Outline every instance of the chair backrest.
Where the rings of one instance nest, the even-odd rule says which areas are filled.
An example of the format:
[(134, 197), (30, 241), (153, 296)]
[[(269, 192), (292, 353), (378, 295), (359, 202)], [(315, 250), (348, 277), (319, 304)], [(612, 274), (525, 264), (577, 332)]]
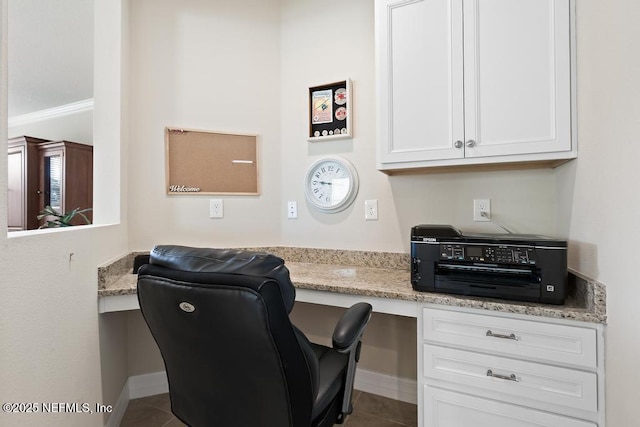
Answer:
[(138, 297), (143, 315), (159, 347), (164, 360), (168, 378), (172, 410), (183, 421), (192, 426), (302, 426), (310, 423), (314, 395), (314, 367), (307, 360), (288, 317), (295, 293), (283, 261), (275, 256), (251, 252), (164, 246), (152, 250), (150, 264), (140, 267), (138, 281)]

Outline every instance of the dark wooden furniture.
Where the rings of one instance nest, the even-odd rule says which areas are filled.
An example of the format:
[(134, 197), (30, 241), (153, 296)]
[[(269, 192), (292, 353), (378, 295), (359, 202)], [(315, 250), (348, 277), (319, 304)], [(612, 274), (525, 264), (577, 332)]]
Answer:
[[(58, 141), (39, 144), (39, 168), (40, 196), (40, 210), (48, 205), (53, 207), (57, 212), (65, 213), (76, 208), (86, 209), (92, 207), (93, 195), (93, 146), (67, 141)], [(72, 223), (76, 225), (86, 224), (82, 218), (76, 217)], [(91, 211), (84, 214), (91, 220), (92, 218)]]
[(39, 168), (38, 145), (48, 142), (43, 139), (26, 136), (21, 136), (8, 140), (8, 195), (7, 199), (8, 207), (8, 231), (35, 229), (39, 227), (37, 216), (40, 204), (38, 191), (39, 183)]
[[(36, 229), (43, 223), (37, 220), (37, 215), (45, 206), (49, 205), (62, 214), (76, 208), (91, 208), (93, 199), (93, 146), (67, 141), (51, 141), (24, 136), (10, 139), (8, 144), (9, 166), (8, 231)], [(80, 218), (76, 218), (72, 224), (79, 225), (86, 223)], [(91, 210), (86, 215), (92, 220)]]

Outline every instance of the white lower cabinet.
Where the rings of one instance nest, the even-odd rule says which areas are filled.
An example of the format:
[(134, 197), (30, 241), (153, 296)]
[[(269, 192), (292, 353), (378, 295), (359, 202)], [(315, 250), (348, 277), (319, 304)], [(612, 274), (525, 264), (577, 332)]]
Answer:
[(421, 427), (496, 427), (544, 426), (555, 427), (604, 427), (604, 391), (603, 344), (604, 330), (603, 325), (547, 319), (540, 317), (493, 313), (469, 309), (445, 309), (424, 307), (420, 324), (419, 367), (421, 402), (420, 417)]
[(424, 392), (424, 420), (426, 426), (451, 427), (597, 427), (595, 423), (535, 410), (501, 402), (449, 391), (435, 387), (426, 386)]

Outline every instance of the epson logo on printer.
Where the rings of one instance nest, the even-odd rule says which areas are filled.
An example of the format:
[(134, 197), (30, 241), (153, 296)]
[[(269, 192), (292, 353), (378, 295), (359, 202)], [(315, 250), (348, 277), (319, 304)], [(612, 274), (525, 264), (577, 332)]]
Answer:
[(423, 241), (426, 242), (437, 242), (437, 239), (432, 237), (423, 237)]

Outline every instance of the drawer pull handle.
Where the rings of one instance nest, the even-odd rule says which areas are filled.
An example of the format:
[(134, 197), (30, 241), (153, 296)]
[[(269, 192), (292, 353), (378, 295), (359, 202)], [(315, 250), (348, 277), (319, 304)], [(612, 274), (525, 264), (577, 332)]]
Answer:
[(486, 376), (501, 379), (515, 382), (519, 382), (520, 381), (515, 374), (512, 374), (508, 376), (499, 374), (495, 374), (491, 369), (488, 369), (486, 375)]
[(494, 333), (490, 330), (487, 330), (486, 335), (486, 336), (504, 339), (508, 339), (517, 341), (520, 339), (516, 335), (512, 333), (508, 335), (502, 334), (498, 334)]

